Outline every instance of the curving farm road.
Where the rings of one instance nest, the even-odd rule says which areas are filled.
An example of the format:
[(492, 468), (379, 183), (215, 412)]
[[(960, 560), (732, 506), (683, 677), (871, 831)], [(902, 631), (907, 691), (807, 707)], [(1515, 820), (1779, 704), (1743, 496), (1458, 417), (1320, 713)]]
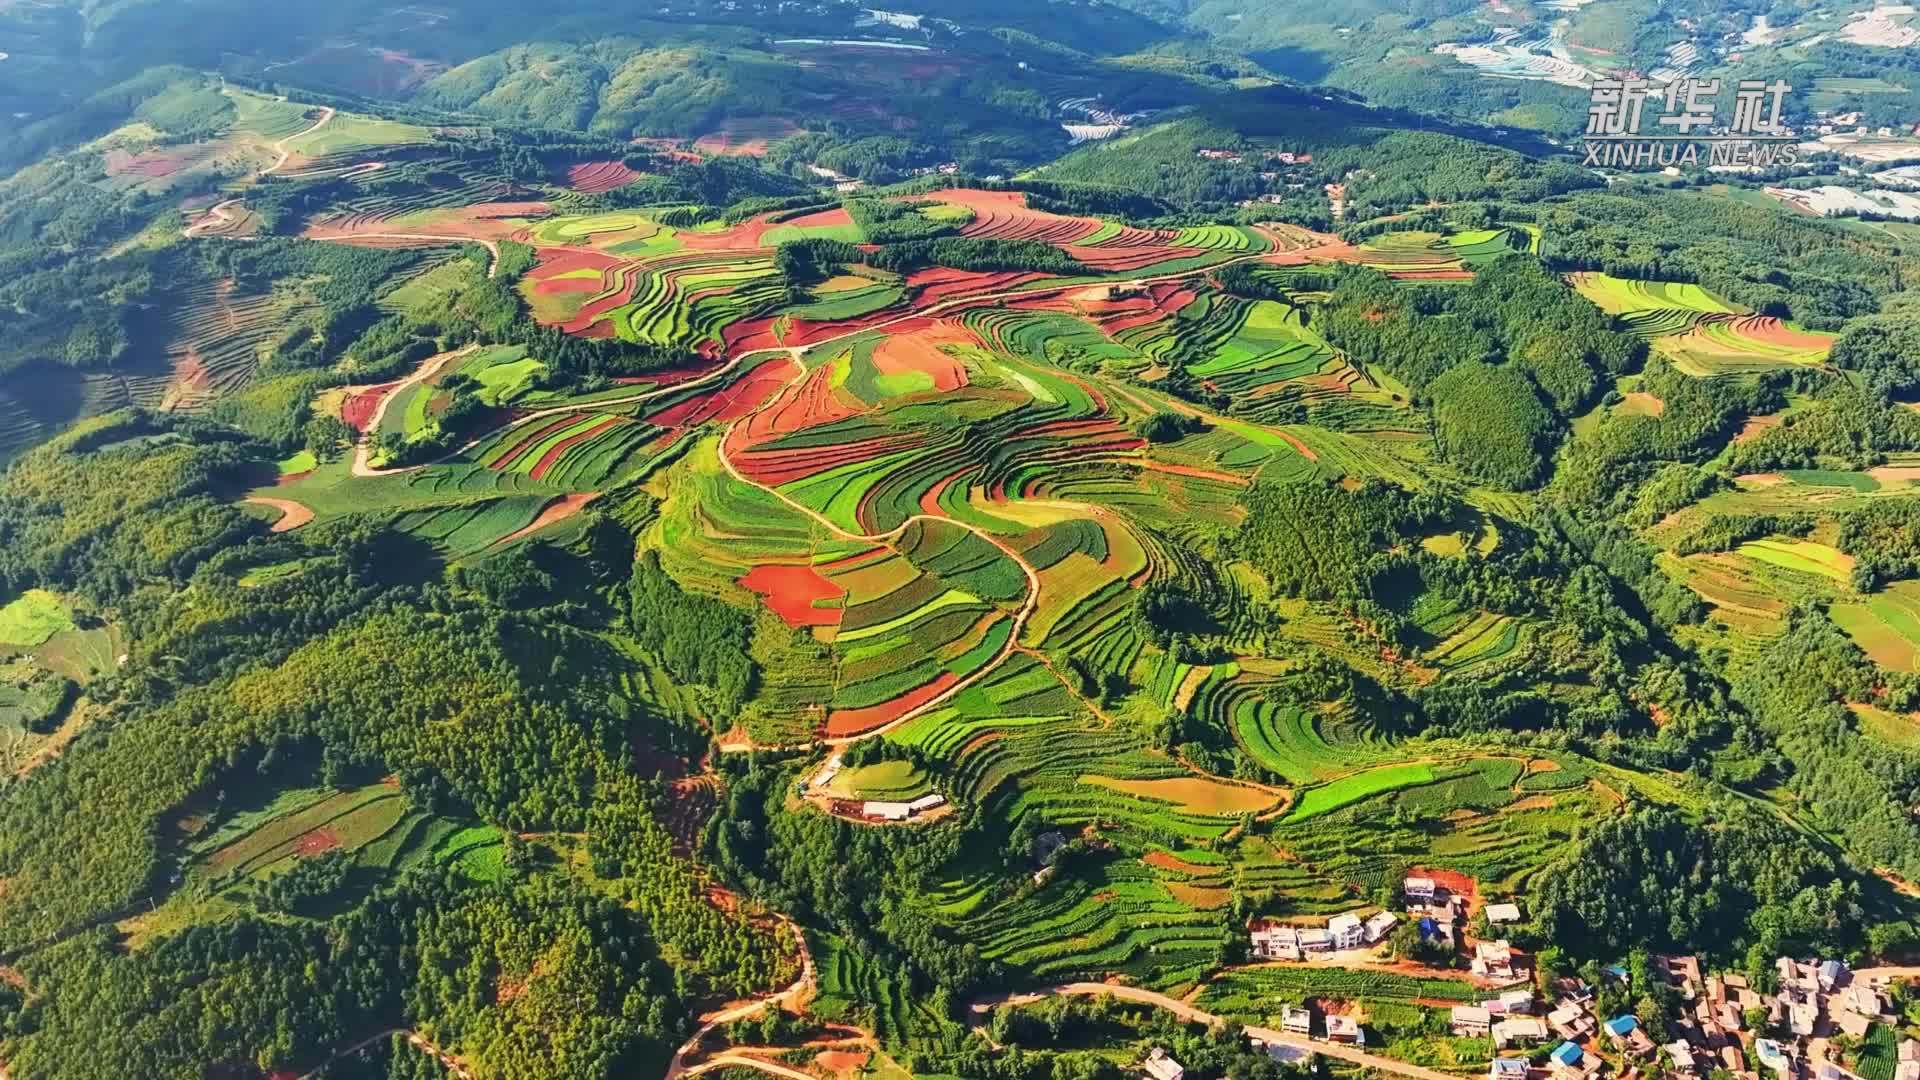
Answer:
[(232, 198), (210, 207), (205, 215), (182, 230), (183, 238), (192, 239), (217, 226), (223, 228), (233, 223), (234, 217), (230, 211), (232, 207), (244, 203), (244, 198)]
[(270, 525), (269, 532), (275, 534), (289, 532), (308, 524), (315, 516), (313, 511), (303, 504), (294, 501), (260, 496), (253, 496), (242, 500), (243, 503), (263, 506), (278, 511), (281, 516)]
[(320, 108), (320, 115), (309, 127), (283, 138), (272, 145), (272, 149), (276, 152), (277, 158), (274, 164), (263, 171), (262, 175), (272, 175), (284, 166), (293, 154), (290, 144), (294, 141), (318, 130), (332, 120), (336, 114), (336, 110), (328, 105)]
[(817, 1076), (769, 1061), (735, 1053), (723, 1053), (699, 1065), (684, 1070), (680, 1076), (693, 1076), (728, 1067), (747, 1068), (790, 1080), (818, 1080)]
[(354, 477), (372, 477), (401, 474), (423, 468), (430, 463), (386, 469), (376, 469), (369, 465), (373, 439), (389, 406), (401, 392), (431, 377), (449, 362), (470, 355), (482, 346), (476, 343), (459, 350), (444, 352), (424, 360), (414, 372), (394, 385), (378, 401), (365, 432), (356, 445), (351, 470)]
[[(816, 982), (816, 969), (803, 933), (793, 919), (780, 914), (777, 919), (793, 934), (798, 945), (802, 963), (801, 973), (795, 982), (780, 992), (739, 1005), (716, 1014), (701, 1026), (676, 1052), (666, 1073), (665, 1080), (699, 1073), (718, 1066), (715, 1061), (698, 1067), (688, 1067), (685, 1062), (688, 1056), (698, 1051), (699, 1045), (709, 1033), (719, 1026), (756, 1015), (771, 1006), (799, 1005), (811, 994)], [(764, 1069), (765, 1063), (758, 1063), (749, 1058), (736, 1063)], [(807, 1080), (815, 1079), (798, 1073)]]
[(349, 235), (337, 237), (320, 237), (323, 239), (341, 243), (350, 243), (363, 239), (398, 240), (450, 245), (476, 244), (485, 248), (490, 254), (489, 278), (497, 278), (500, 265), (500, 249), (497, 241), (483, 238), (438, 234), (377, 232), (356, 232)]

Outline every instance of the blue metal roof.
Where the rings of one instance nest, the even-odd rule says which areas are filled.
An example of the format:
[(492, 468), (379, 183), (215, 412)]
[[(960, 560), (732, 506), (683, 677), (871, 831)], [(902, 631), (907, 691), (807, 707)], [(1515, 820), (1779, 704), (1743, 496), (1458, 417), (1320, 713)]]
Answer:
[(1626, 1036), (1637, 1028), (1637, 1019), (1631, 1015), (1624, 1015), (1612, 1019), (1606, 1022), (1605, 1027), (1611, 1033), (1617, 1036)]
[(1579, 1064), (1584, 1055), (1584, 1051), (1578, 1045), (1571, 1042), (1564, 1042), (1552, 1052), (1551, 1058), (1558, 1063), (1571, 1066)]

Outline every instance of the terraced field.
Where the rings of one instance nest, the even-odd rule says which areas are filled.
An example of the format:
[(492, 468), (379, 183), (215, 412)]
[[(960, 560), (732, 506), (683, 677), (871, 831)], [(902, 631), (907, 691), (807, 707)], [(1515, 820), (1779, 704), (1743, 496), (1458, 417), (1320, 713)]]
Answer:
[(1909, 672), (1920, 670), (1920, 582), (1900, 581), (1866, 597), (1834, 603), (1829, 610), (1831, 618), (1878, 664), (1891, 670)]
[[(634, 525), (639, 543), (681, 587), (743, 611), (760, 680), (745, 707), (711, 722), (723, 748), (842, 746), (880, 738), (913, 757), (844, 769), (826, 793), (843, 801), (908, 799), (930, 791), (1012, 827), (1098, 837), (1101, 855), (1015, 891), (1003, 887), (1005, 867), (958, 855), (920, 905), (927, 916), (1024, 980), (1127, 975), (1161, 988), (1189, 987), (1217, 969), (1235, 896), (1308, 917), (1348, 910), (1399, 860), (1512, 883), (1546, 865), (1580, 823), (1613, 809), (1573, 756), (1550, 771), (1431, 740), (1410, 746), (1389, 711), (1332, 700), (1295, 666), (1296, 650), (1321, 650), (1360, 671), (1426, 683), (1497, 677), (1538, 641), (1539, 623), (1475, 608), (1418, 613), (1405, 655), (1383, 657), (1333, 604), (1274, 600), (1245, 566), (1215, 565), (1206, 538), (1231, 534), (1244, 515), (1241, 494), (1257, 481), (1386, 479), (1416, 489), (1430, 484), (1423, 426), (1399, 392), (1354, 369), (1312, 329), (1311, 297), (1254, 301), (1226, 294), (1206, 273), (1232, 260), (1284, 281), (1322, 258), (1375, 263), (1401, 276), (1468, 277), (1479, 262), (1537, 244), (1528, 229), (1386, 234), (1361, 249), (1288, 227), (1211, 225), (1157, 231), (1031, 210), (1017, 192), (947, 191), (920, 198), (967, 237), (1033, 240), (1056, 245), (1088, 270), (1069, 278), (929, 267), (892, 274), (846, 265), (792, 297), (775, 269), (775, 246), (810, 235), (846, 239), (853, 222), (830, 210), (698, 225), (684, 208), (474, 219), (474, 235), (506, 229), (535, 248), (537, 265), (516, 286), (537, 319), (571, 333), (688, 349), (698, 361), (582, 390), (546, 389), (539, 355), (482, 349), (426, 379), (362, 390), (356, 413), (403, 439), (430, 429), (453, 393), (477, 393), (493, 411), (485, 430), (441, 459), (405, 469), (319, 465), (273, 490), (326, 518), (375, 509), (455, 562), (475, 563), (528, 538), (568, 539), (566, 521), (590, 500)], [(832, 940), (819, 940), (823, 1008), (906, 1033), (926, 1024), (889, 976)], [(1172, 584), (1220, 614), (1220, 653), (1196, 657), (1155, 640), (1136, 610), (1148, 583)], [(694, 701), (638, 644), (622, 641), (620, 683), (649, 701)], [(1232, 772), (1170, 748), (1158, 725), (1190, 721), (1217, 732), (1244, 758)], [(432, 264), (384, 297), (394, 311), (444, 295), (453, 262)], [(1485, 558), (1501, 535), (1490, 521), (1462, 531), (1451, 558)], [(1156, 413), (1190, 418), (1198, 430), (1161, 444), (1143, 435)], [(378, 833), (396, 852), (418, 850), (418, 822)], [(1383, 983), (1366, 993), (1397, 1001), (1411, 991)]]
[(1836, 335), (1804, 330), (1774, 317), (1753, 314), (1695, 284), (1624, 279), (1589, 271), (1570, 275), (1570, 284), (1604, 311), (1617, 316), (1622, 329), (1646, 339), (1682, 371), (1700, 377), (1823, 364)]

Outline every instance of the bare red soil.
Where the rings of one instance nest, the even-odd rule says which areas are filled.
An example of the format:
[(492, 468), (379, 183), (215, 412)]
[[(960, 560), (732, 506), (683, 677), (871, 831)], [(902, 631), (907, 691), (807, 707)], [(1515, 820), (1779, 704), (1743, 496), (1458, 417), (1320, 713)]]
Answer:
[(933, 680), (898, 697), (875, 706), (857, 709), (834, 710), (828, 716), (824, 729), (826, 737), (840, 737), (860, 734), (898, 719), (914, 709), (936, 698), (959, 681), (960, 676), (944, 671)]
[(581, 162), (568, 169), (566, 175), (568, 187), (585, 194), (599, 194), (629, 185), (644, 175), (632, 169), (623, 162), (615, 160)]
[(889, 335), (873, 352), (874, 367), (881, 375), (925, 372), (933, 377), (934, 389), (943, 392), (955, 390), (967, 384), (965, 365), (939, 348), (945, 344), (975, 344), (977, 339), (961, 323), (939, 320), (917, 332)]
[(784, 356), (762, 363), (734, 384), (696, 396), (663, 410), (649, 419), (656, 426), (671, 427), (740, 419), (756, 411), (785, 386), (797, 367), (798, 363)]
[(542, 439), (580, 420), (580, 413), (568, 412), (547, 418), (543, 423), (536, 424), (531, 431), (523, 433), (511, 451), (493, 462), (490, 467), (496, 471), (505, 471), (513, 468), (514, 464), (534, 449)]
[(269, 532), (277, 534), (293, 531), (312, 521), (315, 515), (311, 509), (300, 503), (281, 499), (256, 496), (242, 500), (248, 503), (267, 507), (279, 511), (280, 516), (269, 528)]
[(853, 224), (851, 216), (845, 208), (835, 208), (815, 212), (787, 220), (781, 224), (802, 228), (820, 228), (849, 226)]
[(621, 265), (622, 259), (593, 250), (577, 248), (549, 248), (536, 249), (536, 265), (526, 276), (536, 280), (541, 280), (583, 269), (591, 269), (605, 272)]
[(548, 449), (529, 471), (529, 476), (536, 480), (544, 479), (549, 470), (560, 460), (568, 450), (602, 434), (612, 428), (626, 422), (618, 417), (610, 417), (593, 427), (562, 440)]
[(768, 564), (756, 567), (738, 581), (742, 586), (762, 596), (768, 608), (793, 628), (839, 625), (842, 608), (816, 606), (818, 601), (844, 599), (846, 591), (808, 565)]
[(699, 136), (692, 145), (695, 150), (708, 155), (764, 156), (772, 142), (801, 133), (802, 129), (784, 117), (752, 117), (748, 118), (729, 118), (715, 131)]
[(149, 178), (162, 178), (172, 175), (185, 167), (190, 161), (189, 155), (178, 150), (151, 149), (135, 154), (122, 149), (116, 149), (108, 152), (104, 160), (105, 170), (109, 176), (136, 175)]
[(597, 294), (605, 287), (600, 279), (588, 278), (548, 278), (535, 281), (533, 292), (537, 295)]
[(342, 846), (342, 841), (338, 834), (330, 827), (321, 827), (305, 834), (299, 838), (294, 847), (295, 855), (303, 858), (310, 857), (334, 850)]

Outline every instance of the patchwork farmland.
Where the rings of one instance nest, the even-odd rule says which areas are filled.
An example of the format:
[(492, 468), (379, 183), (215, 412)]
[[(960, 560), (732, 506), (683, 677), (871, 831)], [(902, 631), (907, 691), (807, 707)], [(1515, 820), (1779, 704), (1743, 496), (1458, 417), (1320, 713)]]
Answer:
[[(684, 678), (637, 633), (596, 629), (622, 693), (696, 718), (721, 753), (756, 750), (804, 761), (794, 781), (828, 777), (796, 805), (864, 828), (906, 823), (935, 829), (974, 810), (1012, 830), (1091, 838), (1096, 855), (1011, 893), (999, 862), (956, 856), (919, 903), (926, 916), (1022, 984), (1114, 977), (1236, 1009), (1288, 977), (1225, 965), (1241, 933), (1225, 916), (1239, 899), (1295, 919), (1321, 919), (1355, 908), (1413, 859), (1502, 895), (1522, 890), (1588, 822), (1620, 813), (1622, 786), (1571, 754), (1533, 760), (1412, 732), (1377, 701), (1358, 700), (1298, 658), (1322, 654), (1369, 678), (1420, 691), (1520, 679), (1562, 631), (1536, 613), (1495, 601), (1405, 605), (1392, 645), (1336, 601), (1279, 596), (1246, 558), (1206, 556), (1246, 521), (1245, 493), (1275, 483), (1355, 490), (1376, 483), (1411, 492), (1471, 483), (1433, 453), (1431, 428), (1405, 388), (1354, 363), (1320, 331), (1329, 274), (1355, 264), (1404, 282), (1456, 290), (1503, 257), (1538, 251), (1539, 233), (1523, 227), (1383, 234), (1355, 243), (1275, 223), (1150, 229), (1032, 209), (1018, 192), (946, 189), (898, 199), (959, 241), (1018, 242), (1057, 251), (1071, 270), (882, 265), (856, 214), (834, 204), (711, 220), (680, 208), (579, 210), (559, 189), (540, 202), (453, 184), (396, 204), (374, 192), (314, 220), (313, 238), (437, 247), (467, 239), (526, 249), (510, 288), (531, 318), (561, 335), (677, 354), (675, 366), (569, 385), (534, 346), (443, 352), (411, 373), (316, 399), (363, 437), (359, 454), (301, 469), (255, 494), (309, 508), (318, 523), (373, 513), (461, 568), (580, 539), (597, 520), (624, 524), (645, 558), (690, 595), (733, 611), (758, 678), (737, 703)], [(1767, 326), (1700, 291), (1589, 277), (1575, 283), (1635, 331), (1700, 364), (1817, 364), (1825, 343)], [(1500, 549), (1514, 501), (1475, 489), (1487, 517), (1447, 522), (1405, 545), (1468, 568)], [(1447, 978), (1347, 974), (1312, 984), (1412, 1010), (1464, 992)], [(409, 840), (430, 824), (346, 819), (359, 859), (443, 858), (447, 843)], [(460, 261), (441, 254), (382, 297), (382, 310), (404, 313), (471, 286)], [(1208, 611), (1204, 650), (1156, 630), (1140, 611), (1150, 589), (1165, 589)], [(826, 1001), (894, 994), (854, 955), (832, 951)], [(784, 246), (834, 244), (835, 264), (801, 284), (782, 271)], [(561, 180), (579, 196), (639, 182), (603, 161), (570, 168)], [(237, 875), (268, 873), (292, 849), (269, 833), (231, 857)], [(891, 1012), (859, 1014), (907, 1044), (930, 1028), (896, 996)], [(1781, 571), (1804, 551), (1764, 547), (1737, 557)], [(1211, 733), (1206, 751), (1170, 750), (1168, 728)], [(1258, 286), (1254, 297), (1229, 287), (1235, 266)], [(865, 756), (835, 773), (822, 762), (839, 753)], [(443, 426), (453, 414), (470, 418), (450, 443)], [(913, 803), (958, 809), (919, 819)]]

